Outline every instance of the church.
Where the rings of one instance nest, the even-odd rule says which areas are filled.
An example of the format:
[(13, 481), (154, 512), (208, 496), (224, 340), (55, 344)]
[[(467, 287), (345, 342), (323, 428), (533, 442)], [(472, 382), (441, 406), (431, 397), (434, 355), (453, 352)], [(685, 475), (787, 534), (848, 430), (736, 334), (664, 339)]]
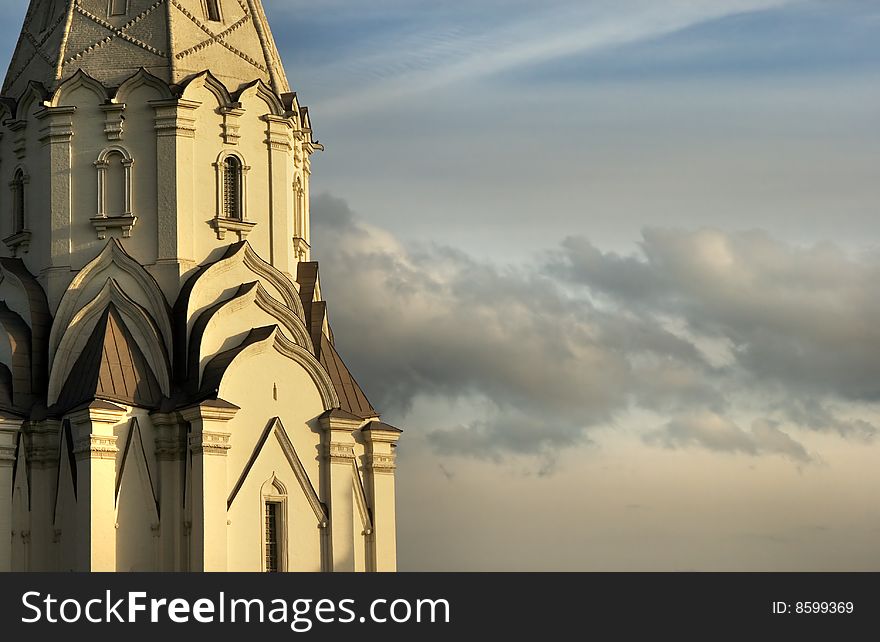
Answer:
[(260, 0), (31, 0), (0, 99), (0, 571), (116, 571), (379, 572), (396, 570), (395, 451), (401, 431), (383, 422), (337, 351), (310, 242), (310, 157), (323, 148), (313, 137), (309, 112), (292, 92)]

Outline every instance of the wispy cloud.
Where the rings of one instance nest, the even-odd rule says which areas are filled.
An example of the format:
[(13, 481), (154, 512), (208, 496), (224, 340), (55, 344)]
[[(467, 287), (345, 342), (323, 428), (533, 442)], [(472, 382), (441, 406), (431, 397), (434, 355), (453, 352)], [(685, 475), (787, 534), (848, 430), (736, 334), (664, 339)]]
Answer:
[[(731, 0), (724, 2), (707, 2), (700, 0), (668, 0), (661, 3), (647, 0), (577, 2), (566, 0), (537, 5), (518, 3), (476, 3), (480, 9), (474, 9), (472, 3), (454, 3), (460, 11), (453, 20), (445, 11), (437, 14), (436, 3), (418, 2), (407, 8), (393, 2), (382, 4), (387, 11), (397, 11), (396, 28), (378, 29), (375, 36), (364, 38), (357, 47), (345, 49), (342, 57), (336, 59), (328, 49), (329, 61), (318, 71), (319, 76), (347, 79), (336, 95), (321, 104), (324, 116), (374, 108), (405, 95), (482, 78), (514, 69), (586, 52), (602, 50), (671, 34), (704, 22), (744, 13), (778, 8), (799, 0)], [(413, 13), (428, 8), (425, 20), (414, 20)]]

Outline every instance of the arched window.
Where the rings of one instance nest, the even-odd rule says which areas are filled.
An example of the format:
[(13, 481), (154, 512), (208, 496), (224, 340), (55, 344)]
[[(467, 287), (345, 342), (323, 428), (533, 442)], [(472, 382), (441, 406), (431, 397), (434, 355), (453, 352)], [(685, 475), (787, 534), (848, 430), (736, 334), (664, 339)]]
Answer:
[(206, 0), (206, 7), (207, 17), (209, 21), (220, 22), (222, 19), (219, 0)]
[(132, 167), (135, 161), (124, 147), (112, 146), (102, 151), (94, 164), (97, 170), (97, 214), (91, 221), (98, 234), (98, 239), (104, 239), (108, 229), (121, 229), (124, 238), (130, 237), (137, 218), (132, 211)]
[(210, 223), (217, 233), (218, 240), (224, 240), (228, 231), (237, 234), (239, 241), (244, 240), (256, 225), (254, 221), (248, 220), (248, 173), (250, 169), (241, 156), (234, 152), (224, 151), (219, 156), (213, 165), (216, 172), (216, 216)]
[(26, 219), (25, 215), (26, 209), (26, 196), (25, 192), (27, 181), (27, 177), (22, 169), (18, 169), (15, 173), (11, 184), (12, 192), (13, 218), (13, 234), (18, 234), (22, 232), (26, 229)]
[(243, 210), (242, 206), (243, 198), (242, 188), (243, 182), (243, 169), (241, 161), (236, 156), (228, 156), (223, 163), (223, 217), (230, 219), (242, 220), (243, 216)]
[(288, 571), (287, 560), (288, 555), (287, 500), (287, 491), (283, 484), (274, 476), (264, 484), (261, 491), (262, 519), (263, 567), (264, 572), (284, 572)]
[(119, 216), (128, 214), (128, 205), (126, 201), (126, 178), (125, 157), (118, 151), (113, 151), (105, 157), (107, 164), (104, 189), (104, 213), (108, 216)]

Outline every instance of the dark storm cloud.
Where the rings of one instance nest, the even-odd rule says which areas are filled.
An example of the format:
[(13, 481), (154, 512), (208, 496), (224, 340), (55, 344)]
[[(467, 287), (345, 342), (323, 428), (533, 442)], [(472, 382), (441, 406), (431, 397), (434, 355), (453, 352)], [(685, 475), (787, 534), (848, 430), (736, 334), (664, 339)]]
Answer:
[[(802, 462), (810, 457), (776, 422), (780, 420), (806, 428), (869, 437), (875, 432), (870, 422), (840, 417), (819, 399), (872, 401), (879, 393), (880, 372), (877, 294), (880, 271), (876, 257), (852, 258), (829, 244), (795, 249), (758, 232), (727, 234), (714, 231), (647, 230), (639, 255), (625, 256), (601, 252), (584, 239), (569, 239), (542, 264), (501, 267), (445, 247), (404, 248), (393, 235), (361, 223), (344, 201), (323, 194), (314, 200), (313, 217), (324, 286), (341, 349), (378, 405), (387, 410), (406, 410), (419, 395), (480, 403), (481, 417), (465, 423), (450, 417), (447, 429), (429, 435), (438, 451), (496, 458), (509, 453), (543, 455), (586, 440), (590, 427), (612, 424), (628, 408), (648, 409), (673, 419), (648, 438), (652, 443), (671, 448), (690, 446), (754, 455), (781, 454)], [(768, 415), (744, 431), (725, 416), (748, 396)]]

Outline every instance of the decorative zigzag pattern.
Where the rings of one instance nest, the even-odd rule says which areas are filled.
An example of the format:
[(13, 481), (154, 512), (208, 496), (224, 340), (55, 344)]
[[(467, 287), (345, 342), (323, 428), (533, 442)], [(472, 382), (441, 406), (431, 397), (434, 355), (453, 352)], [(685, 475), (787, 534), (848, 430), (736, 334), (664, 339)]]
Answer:
[(35, 57), (39, 56), (50, 65), (54, 66), (55, 62), (42, 49), (43, 46), (62, 23), (64, 23), (66, 18), (65, 14), (61, 13), (56, 20), (46, 31), (42, 38), (38, 40), (30, 31), (26, 25), (22, 32), (22, 36), (32, 45), (33, 50), (28, 58), (10, 77), (9, 85), (14, 83), (26, 70)]
[(166, 58), (168, 54), (132, 36), (126, 32), (148, 16), (154, 11), (165, 4), (167, 0), (158, 0), (146, 10), (120, 28), (116, 27), (85, 9), (81, 5), (80, 0), (77, 0), (75, 8), (78, 13), (111, 32), (110, 36), (90, 46), (65, 60), (65, 65), (74, 62), (91, 52), (107, 45), (117, 38), (130, 42), (159, 57)]
[(206, 25), (176, 0), (170, 0), (172, 5), (200, 29), (208, 35), (208, 39), (190, 48), (175, 55), (175, 59), (182, 59), (216, 44), (220, 45), (246, 62), (267, 74), (269, 70), (262, 64), (225, 41), (226, 37), (252, 20), (250, 13), (246, 5), (239, 0), (240, 5), (245, 15), (238, 21), (221, 33), (215, 33)]

